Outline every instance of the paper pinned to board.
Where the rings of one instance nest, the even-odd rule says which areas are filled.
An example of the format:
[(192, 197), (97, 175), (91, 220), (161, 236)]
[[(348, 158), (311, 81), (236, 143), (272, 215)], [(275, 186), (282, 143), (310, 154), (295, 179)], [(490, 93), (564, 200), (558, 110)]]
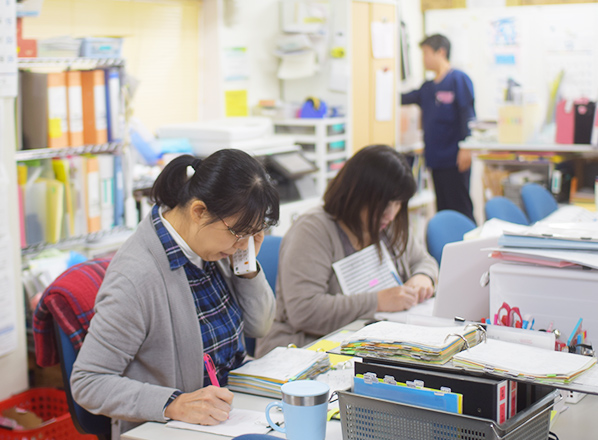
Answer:
[(393, 264), (386, 246), (381, 241), (382, 255), (382, 261), (380, 258), (377, 246), (371, 245), (358, 252), (351, 255), (336, 262), (332, 266), (338, 279), (343, 294), (348, 295), (371, 292), (376, 292), (388, 288), (395, 287), (399, 285), (395, 278), (396, 270)]
[(394, 58), (394, 22), (380, 22), (371, 22), (371, 33), (372, 53), (374, 58), (377, 59)]
[(391, 121), (393, 113), (393, 95), (394, 87), (393, 89), (394, 74), (392, 70), (388, 69), (376, 70), (376, 83), (375, 106), (375, 119), (378, 121)]

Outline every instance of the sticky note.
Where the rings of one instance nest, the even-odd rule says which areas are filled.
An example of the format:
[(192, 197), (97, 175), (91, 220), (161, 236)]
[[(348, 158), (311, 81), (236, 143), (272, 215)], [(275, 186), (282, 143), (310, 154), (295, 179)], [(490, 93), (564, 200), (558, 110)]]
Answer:
[(379, 280), (378, 279), (374, 279), (369, 282), (369, 286), (372, 287), (376, 286), (379, 282)]
[(61, 137), (63, 133), (62, 134), (61, 118), (53, 118), (49, 119), (49, 128), (48, 126), (49, 137), (53, 139), (55, 138), (59, 138)]

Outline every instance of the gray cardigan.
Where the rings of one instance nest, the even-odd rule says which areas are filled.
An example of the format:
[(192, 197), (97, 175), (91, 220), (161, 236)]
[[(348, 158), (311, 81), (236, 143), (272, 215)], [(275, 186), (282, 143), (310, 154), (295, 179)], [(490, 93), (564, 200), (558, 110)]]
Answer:
[[(93, 413), (106, 415), (113, 418), (112, 439), (117, 440), (121, 433), (145, 421), (164, 422), (163, 407), (175, 389), (190, 393), (203, 387), (203, 347), (200, 327), (190, 288), (183, 267), (171, 271), (166, 254), (148, 215), (139, 225), (135, 233), (125, 242), (112, 261), (96, 298), (95, 313), (88, 332), (73, 368), (71, 383), (74, 400)], [(262, 270), (254, 279), (247, 279), (234, 276), (227, 259), (216, 262), (243, 314), (245, 335), (258, 338), (268, 332), (274, 316), (274, 297)]]
[[(319, 206), (309, 211), (297, 219), (283, 239), (281, 244), (276, 289), (276, 315), (274, 323), (268, 335), (257, 342), (256, 357), (262, 356), (277, 346), (285, 346), (292, 343), (299, 347), (303, 346), (359, 318), (373, 317), (377, 307), (377, 293), (364, 293), (347, 296), (342, 294), (340, 286), (332, 267), (333, 263), (346, 257), (335, 221)], [(421, 243), (410, 234), (405, 253), (395, 263), (402, 279), (405, 280), (417, 273), (428, 275), (436, 284), (438, 273), (438, 266), (434, 258), (429, 255)]]

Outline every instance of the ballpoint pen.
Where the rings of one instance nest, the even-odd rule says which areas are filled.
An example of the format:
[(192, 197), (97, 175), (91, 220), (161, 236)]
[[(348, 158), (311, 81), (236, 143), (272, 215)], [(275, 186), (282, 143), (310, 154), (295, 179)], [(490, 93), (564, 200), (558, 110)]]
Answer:
[(210, 381), (213, 386), (220, 387), (216, 373), (216, 371), (215, 366), (211, 357), (207, 352), (203, 357), (207, 372), (210, 379)]
[(399, 286), (403, 285), (402, 281), (401, 280), (397, 274), (397, 273), (391, 270), (391, 273), (395, 280), (398, 284)]

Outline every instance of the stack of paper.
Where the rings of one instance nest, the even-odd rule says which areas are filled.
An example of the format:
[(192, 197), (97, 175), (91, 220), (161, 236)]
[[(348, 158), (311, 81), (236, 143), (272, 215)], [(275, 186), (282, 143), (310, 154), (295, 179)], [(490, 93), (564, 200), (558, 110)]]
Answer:
[(470, 350), (454, 355), (453, 364), (468, 370), (490, 372), (507, 376), (534, 379), (541, 382), (554, 383), (568, 383), (587, 370), (596, 363), (596, 358), (563, 352), (547, 350), (535, 347), (496, 340), (488, 339), (486, 343), (480, 344)]
[(465, 339), (470, 347), (476, 345), (480, 339), (478, 327), (471, 326), (430, 327), (392, 322), (379, 322), (367, 326), (356, 332), (341, 344), (341, 354), (351, 354), (362, 357), (372, 357), (418, 363), (445, 364), (453, 355), (466, 347)]
[(277, 398), (281, 398), (280, 386), (292, 380), (310, 379), (330, 369), (330, 362), (328, 354), (306, 349), (295, 348), (277, 347), (262, 358), (251, 361), (229, 373), (228, 386), (231, 390)]

